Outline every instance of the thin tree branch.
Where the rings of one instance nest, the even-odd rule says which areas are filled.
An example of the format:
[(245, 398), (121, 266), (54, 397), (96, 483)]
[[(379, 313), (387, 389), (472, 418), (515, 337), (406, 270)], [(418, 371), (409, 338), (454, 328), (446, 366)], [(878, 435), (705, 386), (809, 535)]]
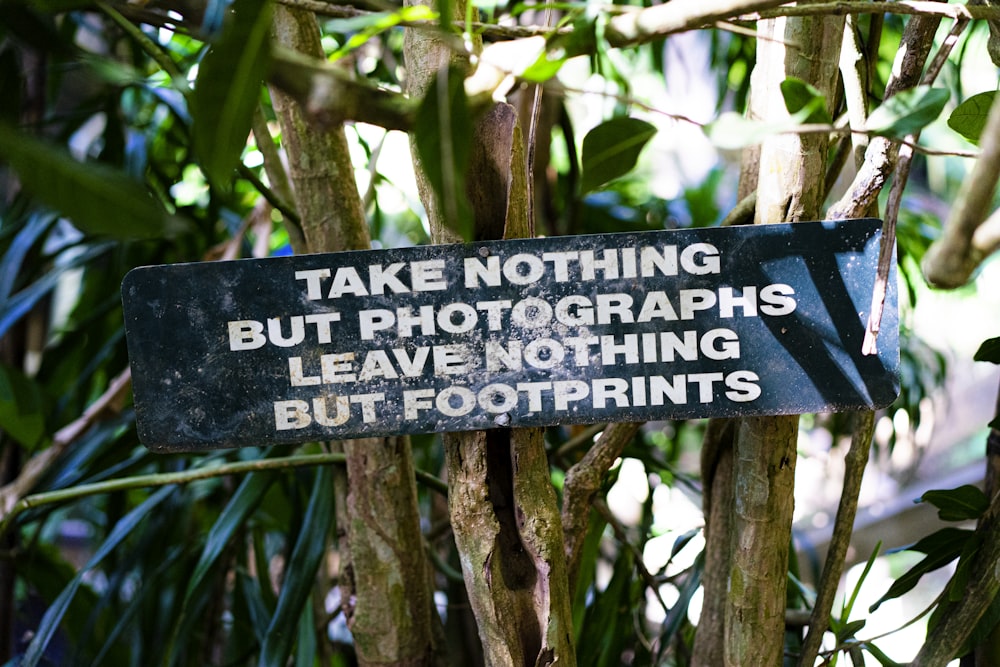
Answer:
[[(894, 251), (895, 247), (896, 228), (903, 195), (909, 176), (912, 160), (920, 133), (917, 132), (908, 136), (901, 144), (898, 150), (896, 170), (886, 206), (886, 211), (883, 222), (882, 238), (876, 278), (865, 335), (862, 345), (862, 354), (873, 355), (877, 353), (877, 340), (884, 311), (884, 307), (891, 267), (896, 260)], [(957, 19), (928, 68), (921, 82), (922, 86), (932, 84), (942, 69), (958, 37), (968, 24), (968, 19)]]
[[(831, 219), (857, 218), (866, 215), (895, 168), (898, 152), (898, 143), (886, 137), (877, 137), (869, 143), (864, 163), (844, 196), (828, 210), (827, 217)], [(933, 39), (940, 20), (940, 16), (916, 16), (907, 23), (900, 48), (893, 66), (894, 75), (886, 85), (886, 99), (899, 91), (916, 86), (921, 79), (923, 67), (933, 43)], [(889, 3), (873, 3), (881, 6)]]
[(925, 642), (909, 667), (943, 667), (954, 658), (1000, 590), (1000, 579), (997, 575), (997, 569), (1000, 559), (1000, 494), (996, 494), (976, 531), (983, 541), (972, 561), (971, 571), (961, 598), (956, 602), (950, 603), (945, 599), (941, 599), (947, 608), (940, 621), (928, 634)]
[(593, 502), (600, 488), (604, 475), (638, 431), (642, 424), (630, 422), (610, 423), (595, 444), (579, 462), (570, 468), (565, 477), (563, 492), (562, 520), (567, 566), (571, 590), (574, 589)]
[(118, 414), (131, 386), (131, 370), (127, 368), (112, 380), (105, 392), (85, 410), (81, 416), (61, 429), (56, 433), (50, 446), (29, 460), (16, 479), (0, 489), (0, 517), (6, 518), (16, 505), (35, 485), (64, 451), (96, 422), (104, 418), (109, 413)]
[(829, 626), (830, 614), (844, 568), (846, 555), (850, 544), (863, 475), (868, 462), (875, 421), (873, 411), (866, 410), (855, 413), (855, 423), (850, 448), (845, 458), (845, 470), (842, 493), (827, 554), (826, 560), (809, 623), (809, 630), (804, 642), (799, 663), (800, 667), (812, 667), (822, 643), (823, 635)]
[(716, 22), (751, 12), (774, 8), (784, 4), (786, 0), (672, 0), (671, 2), (625, 13), (611, 18), (605, 30), (605, 36), (611, 46), (622, 47), (638, 45), (672, 34), (711, 25)]
[(1000, 19), (1000, 7), (979, 6), (920, 0), (901, 0), (896, 2), (867, 1), (851, 2), (821, 2), (812, 4), (785, 6), (759, 11), (739, 17), (742, 20), (758, 20), (764, 18), (822, 15), (895, 14), (957, 19), (963, 18), (977, 20)]
[(620, 544), (632, 553), (635, 567), (646, 586), (651, 591), (665, 613), (669, 613), (670, 608), (663, 599), (659, 592), (659, 585), (654, 575), (648, 570), (643, 559), (643, 553), (630, 541), (625, 527), (611, 511), (605, 500), (601, 499), (596, 499), (593, 504), (594, 510), (608, 523)]
[(1000, 175), (1000, 95), (993, 103), (982, 133), (981, 155), (971, 173), (964, 181), (941, 238), (932, 245), (925, 255), (922, 266), (925, 277), (933, 285), (944, 288), (954, 288), (965, 284), (979, 264), (998, 247), (1000, 218), (995, 214), (984, 224)]

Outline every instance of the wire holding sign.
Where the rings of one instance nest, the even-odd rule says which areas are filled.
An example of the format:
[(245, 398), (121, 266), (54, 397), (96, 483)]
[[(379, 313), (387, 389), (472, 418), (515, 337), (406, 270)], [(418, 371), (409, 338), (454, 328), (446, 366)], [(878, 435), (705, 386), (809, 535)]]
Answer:
[(867, 358), (860, 350), (877, 257), (881, 226), (875, 219), (538, 239), (140, 268), (126, 276), (123, 292), (140, 436), (154, 450), (194, 449), (365, 436), (551, 424), (790, 413), (878, 406), (892, 402), (898, 387), (898, 321), (892, 289), (880, 355)]

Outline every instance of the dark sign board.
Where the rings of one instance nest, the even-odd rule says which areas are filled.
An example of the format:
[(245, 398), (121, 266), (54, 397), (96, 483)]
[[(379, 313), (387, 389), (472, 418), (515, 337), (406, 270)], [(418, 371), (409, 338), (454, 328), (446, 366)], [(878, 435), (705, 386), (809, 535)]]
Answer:
[(122, 288), (139, 436), (155, 450), (188, 450), (399, 434), (572, 423), (800, 413), (886, 406), (897, 396), (899, 360), (895, 273), (891, 278), (876, 356), (861, 354), (881, 238), (877, 219), (516, 240), (137, 268), (127, 275)]

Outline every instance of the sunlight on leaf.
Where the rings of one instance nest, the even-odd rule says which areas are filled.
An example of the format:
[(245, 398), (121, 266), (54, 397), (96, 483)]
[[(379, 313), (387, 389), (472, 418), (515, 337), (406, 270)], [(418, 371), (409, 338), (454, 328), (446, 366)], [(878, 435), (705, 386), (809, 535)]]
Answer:
[(217, 187), (228, 190), (231, 186), (237, 166), (250, 134), (252, 116), (258, 104), (263, 77), (270, 57), (269, 39), (271, 20), (270, 4), (265, 0), (235, 0), (232, 11), (232, 22), (226, 25), (219, 40), (209, 48), (201, 63), (191, 102), (194, 150), (209, 181)]
[(633, 169), (643, 148), (656, 133), (656, 128), (649, 123), (635, 118), (621, 117), (605, 122), (588, 132), (583, 141), (581, 191), (585, 193), (626, 174)]
[(415, 139), (422, 166), (434, 190), (446, 224), (466, 241), (472, 241), (473, 223), (471, 208), (466, 197), (464, 173), (470, 159), (472, 138), (472, 121), (464, 86), (464, 78), (459, 70), (446, 70), (437, 76), (417, 111)]
[(815, 87), (801, 79), (794, 77), (789, 77), (780, 83), (780, 87), (788, 112), (805, 123), (832, 123), (832, 119), (827, 109), (825, 96)]
[(997, 91), (987, 91), (972, 96), (958, 105), (950, 115), (947, 122), (950, 127), (972, 143), (978, 145), (988, 115)]
[(882, 135), (900, 137), (919, 131), (938, 118), (950, 98), (950, 92), (946, 89), (927, 86), (919, 86), (912, 89), (904, 90), (891, 97), (872, 112), (867, 123), (868, 131)]

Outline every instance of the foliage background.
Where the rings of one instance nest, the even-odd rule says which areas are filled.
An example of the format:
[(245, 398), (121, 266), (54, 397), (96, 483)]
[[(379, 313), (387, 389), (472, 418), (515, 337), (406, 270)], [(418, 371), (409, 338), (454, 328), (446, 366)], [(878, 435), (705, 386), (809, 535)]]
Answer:
[[(407, 153), (406, 128), (420, 141), (440, 136), (441, 107), (407, 97), (403, 26), (438, 33), (461, 46), (479, 32), (487, 43), (480, 72), (493, 51), (514, 75), (509, 98), (530, 99), (533, 81), (546, 84), (537, 140), (534, 210), (537, 233), (552, 235), (716, 225), (734, 214), (740, 150), (776, 130), (745, 118), (756, 44), (746, 20), (614, 48), (616, 7), (564, 2), (546, 13), (525, 5), (470, 4), (464, 17), (482, 22), (464, 32), (448, 8), (319, 5), (325, 69), (268, 47), (272, 9), (260, 0), (137, 3), (1, 0), (0, 8), (0, 247), (0, 476), (3, 518), (0, 540), (0, 659), (23, 665), (352, 664), (356, 652), (342, 615), (343, 539), (332, 481), (345, 456), (323, 444), (185, 455), (152, 455), (137, 440), (130, 403), (119, 286), (126, 271), (141, 265), (285, 254), (302, 245), (304, 220), (290, 192), (287, 137), (282, 137), (272, 98), (275, 85), (316, 111), (315, 123), (345, 124), (353, 171), (372, 243), (383, 247), (427, 243), (431, 235)], [(584, 665), (689, 664), (703, 560), (698, 514), (689, 523), (669, 518), (679, 508), (700, 506), (699, 452), (705, 424), (693, 421), (647, 425), (625, 445), (591, 513), (572, 610), (577, 659)], [(870, 134), (900, 138), (918, 133), (920, 144), (943, 155), (916, 154), (896, 223), (904, 303), (903, 394), (880, 419), (875, 452), (885, 478), (907, 482), (929, 443), (914, 440), (945, 380), (946, 356), (912, 333), (917, 303), (930, 297), (919, 266), (968, 173), (996, 85), (987, 21), (965, 22), (936, 82), (880, 106), (907, 17), (862, 12), (852, 25), (869, 49), (865, 96), (880, 115), (869, 121)], [(483, 660), (442, 495), (444, 455), (439, 437), (413, 437), (424, 548), (434, 566), (433, 591), (452, 665)], [(911, 655), (887, 655), (869, 640), (850, 595), (832, 619), (825, 657), (891, 663)], [(843, 415), (806, 416), (802, 452), (816, 457), (843, 458), (853, 428)], [(600, 430), (551, 428), (544, 435), (555, 490)], [(841, 121), (846, 105), (793, 82), (784, 99), (797, 118), (780, 129)], [(896, 583), (961, 557), (966, 567), (976, 553), (972, 533), (926, 531), (923, 564)], [(925, 499), (968, 525), (986, 510), (985, 496), (966, 490)], [(815, 601), (806, 556), (790, 571), (789, 618)], [(836, 201), (851, 178), (831, 168), (829, 203)], [(627, 494), (617, 477), (645, 481), (649, 493)], [(795, 653), (802, 628), (791, 623), (786, 646)], [(469, 238), (471, 221), (455, 216), (455, 230)], [(943, 22), (934, 45), (940, 49), (954, 23)], [(997, 619), (996, 608), (977, 629), (985, 636)], [(972, 351), (962, 348), (949, 361), (961, 367)], [(473, 110), (483, 100), (466, 87)], [(352, 100), (361, 100), (361, 111), (341, 108)], [(462, 175), (438, 168), (438, 180)]]

